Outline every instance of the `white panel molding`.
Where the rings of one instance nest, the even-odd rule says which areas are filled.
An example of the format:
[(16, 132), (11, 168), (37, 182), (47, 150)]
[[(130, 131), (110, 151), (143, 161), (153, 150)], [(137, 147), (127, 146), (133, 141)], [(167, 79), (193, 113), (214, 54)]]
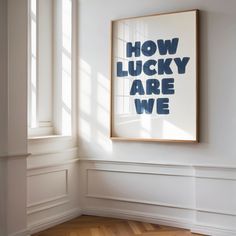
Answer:
[[(83, 206), (83, 213), (88, 214), (130, 219), (150, 222), (177, 227), (187, 228), (194, 232), (208, 235), (219, 236), (229, 236), (236, 235), (235, 220), (236, 218), (235, 205), (232, 205), (234, 194), (234, 186), (236, 186), (236, 167), (220, 166), (179, 165), (164, 163), (145, 163), (120, 161), (106, 160), (89, 160), (80, 158), (80, 166), (82, 178), (83, 194), (82, 192)], [(192, 198), (193, 204), (187, 204), (170, 199), (166, 202), (162, 202), (162, 198), (156, 198), (154, 194), (146, 199), (143, 194), (137, 196), (131, 193), (129, 189), (133, 182), (124, 185), (126, 190), (122, 192), (109, 190), (104, 192), (100, 188), (96, 188), (96, 184), (103, 185), (103, 181), (109, 185), (119, 180), (117, 173), (123, 173), (128, 176), (121, 179), (128, 178), (135, 179), (135, 174), (158, 176), (164, 180), (173, 177), (173, 185), (175, 182), (175, 177), (179, 177), (191, 179), (190, 184), (193, 188), (187, 192), (193, 194)], [(148, 182), (152, 177), (143, 178), (140, 175), (137, 180), (143, 179), (142, 185)], [(192, 217), (182, 215), (182, 210), (191, 212)], [(149, 211), (152, 206), (157, 208), (155, 213)], [(174, 214), (168, 214), (172, 208), (176, 213)], [(96, 181), (97, 175), (102, 178), (97, 179), (98, 182), (94, 184), (93, 180)], [(218, 195), (222, 188), (224, 195)], [(160, 214), (158, 210), (159, 206), (163, 209)], [(105, 173), (95, 173), (94, 171), (101, 171)], [(154, 177), (152, 185), (155, 186), (155, 181)], [(122, 207), (124, 205), (129, 206), (127, 209)], [(122, 183), (120, 183), (118, 188), (122, 188)], [(114, 175), (112, 173), (116, 174), (113, 179), (109, 179)], [(147, 205), (147, 211), (143, 210)]]
[(89, 172), (92, 171), (112, 172), (116, 173), (137, 174), (150, 175), (163, 176), (182, 177), (192, 178), (191, 176), (180, 174), (181, 175), (173, 174), (166, 174), (160, 173), (162, 174), (152, 172), (132, 171), (113, 170), (107, 169), (101, 169), (89, 168), (87, 169), (86, 170), (86, 184), (87, 182), (86, 191), (86, 197), (100, 199), (112, 200), (126, 202), (135, 203), (152, 205), (159, 206), (163, 206), (173, 208), (183, 209), (190, 210), (194, 210), (193, 208), (181, 205), (176, 205), (178, 204), (172, 205), (174, 204), (168, 204), (160, 202), (154, 201), (147, 201), (139, 199), (131, 198), (116, 197), (106, 196), (108, 195), (93, 194), (89, 193), (88, 182), (89, 184)]
[[(197, 208), (183, 206), (181, 205), (176, 205), (168, 204), (160, 202), (152, 201), (147, 201), (139, 199), (132, 198), (113, 197), (105, 195), (95, 194), (93, 194), (89, 193), (88, 186), (89, 171), (97, 171), (114, 172), (123, 173), (134, 174), (138, 173), (139, 174), (167, 176), (178, 176), (190, 178), (195, 176), (182, 175), (172, 174), (165, 174), (161, 173), (161, 174), (150, 172), (152, 173), (147, 172), (135, 171), (129, 171), (131, 172), (126, 171), (109, 169), (104, 169), (96, 168), (98, 169), (92, 168), (87, 168), (86, 171), (86, 194), (85, 196), (89, 198), (101, 199), (117, 201), (135, 203), (151, 205), (168, 207), (173, 208), (183, 209), (196, 211), (210, 213), (216, 214), (220, 214), (232, 216), (236, 216), (236, 213), (217, 210), (214, 210), (206, 208), (201, 208), (195, 207)], [(202, 177), (200, 178), (204, 178), (206, 177)], [(231, 180), (232, 179), (228, 180), (231, 181)]]
[(144, 166), (142, 165), (151, 166), (161, 166), (176, 167), (180, 167), (184, 168), (184, 167), (188, 168), (192, 167), (192, 165), (175, 163), (165, 163), (157, 162), (159, 163), (151, 162), (129, 161), (123, 160), (111, 159), (95, 158), (87, 156), (79, 156), (79, 160), (82, 162), (89, 163), (99, 163), (108, 164), (110, 163), (116, 165), (114, 164), (123, 165), (129, 165), (134, 166), (132, 165), (137, 165)]
[(69, 203), (69, 199), (56, 203), (41, 207), (37, 207), (36, 209), (30, 210), (31, 209), (27, 210), (27, 215), (35, 214), (36, 213), (50, 209), (63, 205), (67, 204)]
[(168, 176), (185, 177), (189, 178), (196, 177), (193, 175), (185, 174), (182, 170), (182, 173), (173, 173), (173, 170), (172, 172), (164, 170), (158, 171), (160, 170), (152, 171), (154, 170), (148, 171), (136, 171), (132, 170), (128, 171), (129, 170), (123, 170), (103, 168), (97, 167), (99, 168), (87, 168), (87, 178), (88, 176), (88, 172), (91, 171), (97, 171), (112, 172), (119, 173), (136, 174), (140, 174), (147, 175), (145, 174), (152, 175)]
[(236, 230), (221, 229), (221, 228), (205, 225), (195, 224), (195, 222), (181, 218), (168, 217), (157, 214), (140, 212), (139, 211), (123, 210), (112, 208), (85, 207), (87, 208), (82, 208), (82, 214), (101, 216), (105, 217), (109, 217), (125, 219), (134, 220), (169, 226), (181, 228), (190, 229), (192, 232), (215, 236), (231, 236), (236, 235)]
[(80, 160), (78, 158), (74, 159), (65, 161), (62, 161), (59, 163), (44, 165), (40, 165), (33, 167), (27, 168), (27, 171), (30, 172), (38, 170), (53, 168), (61, 167), (64, 166), (78, 162)]
[(7, 153), (9, 154), (4, 154), (0, 156), (0, 159), (4, 158), (19, 159), (28, 158), (26, 157), (30, 156), (30, 153)]
[(153, 167), (157, 168), (160, 167), (161, 169), (166, 168), (167, 168), (168, 172), (169, 173), (173, 175), (173, 169), (175, 174), (179, 175), (179, 171), (180, 171), (184, 173), (183, 175), (190, 176), (197, 178), (224, 179), (228, 180), (233, 179), (231, 180), (236, 180), (236, 166), (226, 166), (220, 165), (222, 166), (204, 165), (185, 164), (171, 163), (165, 163), (143, 162), (129, 161), (125, 161), (109, 159), (100, 159), (83, 157), (79, 157), (79, 162), (87, 164), (92, 163), (97, 165), (100, 164), (104, 167), (104, 164), (110, 164), (114, 166), (125, 166), (123, 167), (132, 166), (138, 166), (142, 168), (143, 170), (143, 167)]
[(71, 155), (74, 158), (78, 158), (77, 153), (78, 148), (77, 147), (76, 138), (72, 136), (49, 136), (43, 137), (38, 137), (31, 140), (28, 140), (28, 149), (31, 154), (30, 158), (28, 159), (36, 159), (33, 157), (42, 157), (46, 156), (50, 157), (50, 155), (56, 155), (61, 156), (65, 155), (71, 158), (72, 158)]
[(45, 143), (49, 141), (54, 142), (56, 140), (73, 140), (74, 138), (73, 136), (61, 135), (46, 135), (42, 136), (38, 136), (32, 137), (28, 137), (28, 142), (31, 143)]
[[(152, 163), (132, 162), (94, 159), (92, 160), (77, 158), (70, 160), (65, 160), (49, 165), (40, 165), (28, 168), (28, 176), (30, 176), (68, 169), (71, 163), (80, 163), (81, 172), (83, 176), (83, 181), (84, 193), (81, 193), (82, 198), (87, 199), (91, 207), (86, 207), (87, 203), (82, 203), (83, 211), (79, 210), (73, 217), (65, 218), (55, 215), (41, 221), (34, 221), (33, 225), (29, 226), (31, 232), (37, 232), (57, 224), (73, 218), (81, 214), (88, 214), (131, 219), (151, 222), (166, 225), (177, 227), (188, 228), (195, 232), (213, 235), (217, 235), (221, 236), (226, 235), (236, 235), (235, 229), (224, 228), (224, 225), (215, 226), (208, 222), (204, 222), (204, 224), (200, 224), (192, 218), (181, 218), (171, 217), (164, 215), (159, 215), (155, 213), (127, 210), (123, 210), (115, 208), (106, 208), (98, 206), (98, 200), (111, 202), (107, 205), (110, 207), (113, 203), (125, 202), (131, 204), (150, 205), (159, 207), (173, 208), (180, 211), (187, 210), (197, 215), (203, 213), (211, 214), (213, 218), (218, 215), (221, 217), (228, 217), (233, 220), (236, 215), (235, 212), (224, 211), (216, 208), (208, 209), (198, 204), (189, 207), (184, 205), (168, 204), (154, 200), (148, 201), (144, 199), (116, 196), (112, 196), (104, 194), (88, 192), (88, 179), (89, 171), (99, 171), (130, 174), (156, 175), (165, 177), (177, 177), (190, 178), (194, 180), (192, 184), (196, 187), (195, 182), (199, 180), (211, 180), (236, 181), (236, 168), (230, 167), (187, 165), (183, 165), (163, 163)], [(27, 213), (29, 217), (33, 214), (66, 204), (71, 201), (62, 195), (54, 198), (28, 205)], [(193, 197), (197, 197), (196, 192)], [(198, 202), (198, 198), (193, 200)], [(41, 158), (35, 156), (33, 158)]]
[(40, 170), (35, 171), (31, 171), (31, 173), (27, 174), (27, 178), (48, 174), (50, 174), (58, 172), (65, 172), (65, 190), (66, 192), (60, 195), (53, 197), (48, 198), (44, 200), (35, 202), (27, 205), (27, 213), (28, 215), (31, 214), (46, 210), (52, 208), (62, 205), (63, 205), (69, 202), (68, 183), (68, 173), (69, 169), (67, 168), (63, 168), (57, 169), (59, 168), (48, 170), (47, 168), (44, 170), (38, 171)]
[(98, 195), (86, 194), (86, 197), (90, 198), (99, 199), (108, 200), (124, 202), (135, 203), (147, 205), (161, 206), (170, 208), (174, 208), (188, 210), (194, 210), (194, 209), (189, 207), (177, 205), (167, 204), (159, 202), (150, 201), (146, 201), (138, 199), (121, 198), (119, 197), (112, 197), (104, 195)]
[(199, 208), (199, 207), (195, 209), (195, 211), (200, 212), (214, 214), (220, 215), (231, 216), (235, 217), (236, 215), (236, 213), (232, 212), (229, 212), (217, 210), (213, 210), (209, 208)]
[(138, 199), (133, 199), (116, 197), (112, 197), (104, 195), (86, 194), (86, 197), (91, 198), (98, 199), (115, 201), (132, 203), (136, 203), (146, 205), (163, 206), (161, 207), (175, 208), (185, 210), (190, 210), (194, 211), (207, 213), (224, 215), (236, 217), (236, 213), (230, 212), (218, 211), (220, 210), (215, 211), (211, 209), (203, 208), (193, 208), (179, 205), (175, 205), (158, 202), (150, 201), (146, 201)]
[(79, 159), (77, 156), (78, 147), (74, 148), (67, 148), (63, 150), (59, 151), (60, 150), (55, 151), (41, 152), (34, 153), (29, 156), (27, 160), (27, 170), (29, 171), (33, 170), (49, 168), (53, 167), (57, 167), (74, 163), (75, 162), (79, 161)]
[(78, 148), (76, 147), (73, 148), (67, 148), (64, 150), (51, 151), (45, 152), (36, 152), (29, 154), (32, 156), (30, 157), (42, 156), (56, 154), (64, 155), (65, 154), (70, 154), (74, 156), (75, 154), (77, 158), (77, 154)]
[(67, 194), (59, 196), (53, 198), (49, 198), (43, 201), (34, 203), (32, 204), (27, 205), (27, 215), (34, 214), (43, 211), (53, 208), (63, 205), (68, 204), (70, 202), (69, 197), (68, 191)]
[(206, 166), (195, 166), (195, 177), (198, 178), (212, 179), (229, 180), (236, 180), (236, 167), (229, 167), (223, 166), (221, 167), (217, 166), (212, 167)]
[(30, 234), (33, 234), (41, 231), (59, 224), (77, 217), (81, 215), (82, 213), (81, 209), (80, 208), (76, 208), (62, 213), (63, 214), (57, 214), (51, 217), (45, 218), (32, 224), (28, 226), (28, 231), (29, 229)]
[(60, 196), (59, 196), (51, 198), (49, 198), (46, 200), (39, 202), (38, 202), (31, 204), (27, 205), (27, 208), (30, 208), (43, 205), (49, 203), (60, 200), (64, 200), (68, 197), (68, 193)]
[(194, 224), (191, 229), (191, 232), (196, 233), (209, 235), (216, 236), (232, 236), (236, 235), (236, 231), (235, 230), (223, 229), (216, 227), (209, 226), (205, 225), (202, 225)]
[(108, 217), (125, 219), (145, 222), (158, 224), (165, 225), (182, 228), (188, 228), (192, 227), (192, 222), (191, 220), (187, 220), (180, 218), (169, 218), (157, 214), (140, 212), (138, 211), (128, 210), (124, 210), (112, 208), (108, 208), (90, 207), (85, 207), (87, 208), (82, 208), (82, 214), (88, 215), (92, 215)]
[[(50, 169), (44, 166), (42, 167), (38, 167), (40, 168), (33, 169), (30, 171), (28, 171), (27, 176), (28, 177), (36, 176), (40, 175), (49, 174), (55, 172), (59, 172), (64, 171), (68, 172), (68, 168), (57, 168), (49, 170), (47, 169)], [(36, 170), (38, 171), (33, 171)]]
[[(37, 197), (33, 195), (33, 188), (28, 188), (29, 193), (33, 196), (32, 201), (28, 202), (27, 209), (28, 222), (30, 222), (28, 228), (31, 234), (45, 229), (66, 221), (71, 219), (80, 215), (80, 210), (75, 199), (78, 199), (78, 192), (75, 185), (77, 180), (77, 176), (79, 159), (77, 156), (78, 147), (74, 147), (70, 148), (59, 145), (61, 150), (50, 148), (34, 148), (32, 153), (27, 160), (27, 177), (28, 179), (36, 176), (36, 181), (44, 182), (45, 175), (57, 172), (66, 171), (66, 174), (57, 174), (53, 175), (56, 179), (52, 180), (51, 182), (56, 184), (58, 188), (57, 192), (53, 187), (51, 193), (47, 193), (41, 183), (38, 190), (43, 194)], [(36, 140), (34, 141), (43, 144), (46, 140)], [(40, 175), (42, 175), (42, 181), (40, 176)], [(34, 185), (34, 182), (30, 183)], [(59, 178), (57, 183), (57, 178)]]

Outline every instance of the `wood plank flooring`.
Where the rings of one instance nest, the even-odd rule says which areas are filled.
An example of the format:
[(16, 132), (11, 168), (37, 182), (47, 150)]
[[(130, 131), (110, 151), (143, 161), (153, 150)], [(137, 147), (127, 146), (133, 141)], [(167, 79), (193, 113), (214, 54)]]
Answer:
[(46, 230), (42, 232), (34, 234), (33, 236), (137, 236), (135, 235), (142, 236), (196, 236), (201, 234), (194, 234), (187, 230), (176, 228), (163, 226), (147, 223), (128, 220), (117, 219), (101, 217), (89, 216), (84, 215), (75, 219)]

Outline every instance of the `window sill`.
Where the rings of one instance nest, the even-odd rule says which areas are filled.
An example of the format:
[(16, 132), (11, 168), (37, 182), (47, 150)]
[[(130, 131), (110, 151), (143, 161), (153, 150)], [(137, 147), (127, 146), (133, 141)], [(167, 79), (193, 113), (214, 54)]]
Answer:
[(28, 137), (28, 141), (45, 141), (62, 139), (72, 139), (72, 136), (66, 135), (44, 135), (42, 136), (34, 136)]

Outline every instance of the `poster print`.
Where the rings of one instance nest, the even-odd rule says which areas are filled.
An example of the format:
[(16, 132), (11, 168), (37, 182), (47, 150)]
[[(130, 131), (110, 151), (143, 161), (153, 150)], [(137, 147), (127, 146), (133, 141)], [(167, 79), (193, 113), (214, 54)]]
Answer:
[(188, 11), (124, 19), (112, 21), (111, 40), (111, 126), (110, 135), (112, 139), (147, 141), (184, 142), (198, 142), (198, 57), (197, 53), (198, 43), (198, 32), (197, 28), (198, 14), (198, 10), (192, 10)]

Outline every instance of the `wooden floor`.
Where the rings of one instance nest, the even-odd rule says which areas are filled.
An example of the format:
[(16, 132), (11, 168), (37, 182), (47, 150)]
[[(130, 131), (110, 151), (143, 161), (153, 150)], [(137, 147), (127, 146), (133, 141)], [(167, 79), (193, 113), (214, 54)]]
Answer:
[(101, 217), (89, 216), (82, 216), (75, 219), (59, 225), (39, 233), (33, 235), (36, 236), (133, 236), (137, 235), (142, 236), (187, 236), (200, 235), (198, 234), (194, 234), (187, 230), (170, 227), (163, 226), (152, 224), (133, 221)]

